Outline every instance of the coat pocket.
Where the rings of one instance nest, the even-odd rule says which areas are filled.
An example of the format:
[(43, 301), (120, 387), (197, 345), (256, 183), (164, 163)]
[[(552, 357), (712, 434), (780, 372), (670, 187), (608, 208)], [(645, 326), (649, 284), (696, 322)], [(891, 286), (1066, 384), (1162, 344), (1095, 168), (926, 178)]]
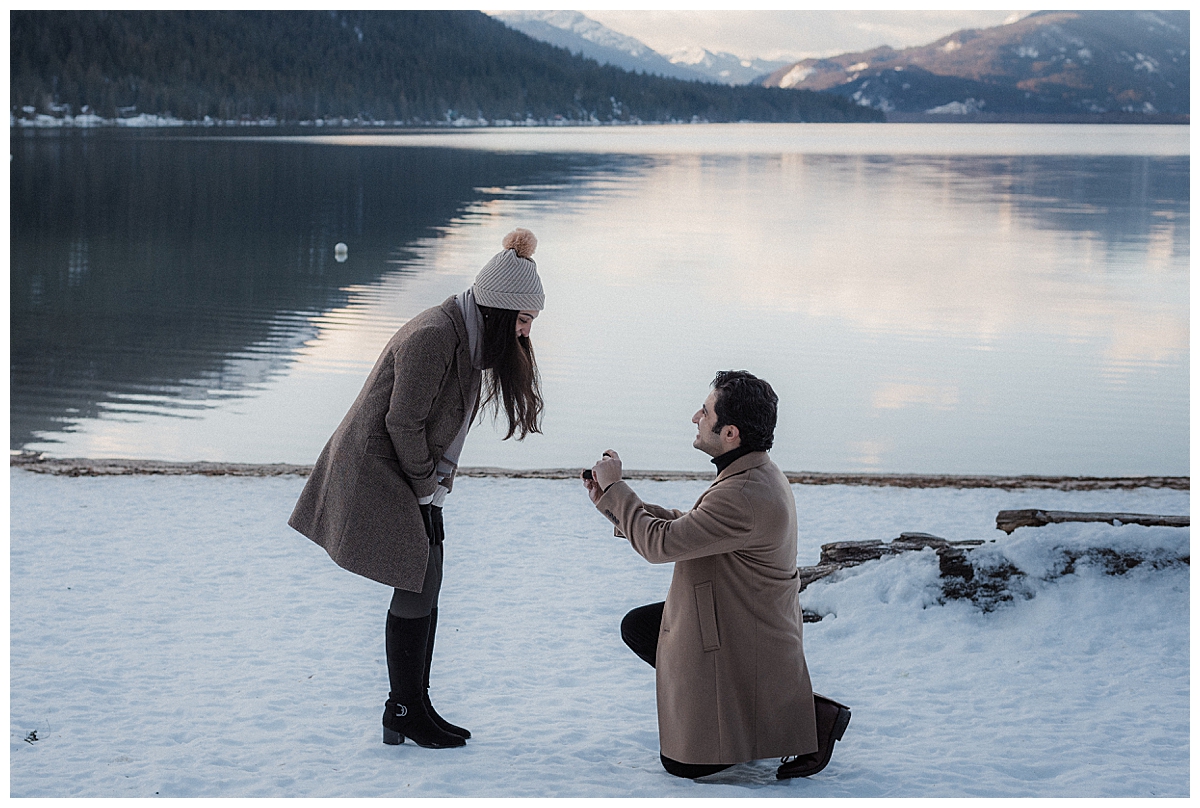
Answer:
[(394, 460), (398, 460), (394, 445), (389, 435), (370, 435), (367, 439), (365, 451), (366, 455), (384, 458)]
[(720, 642), (711, 581), (694, 585), (695, 596), (699, 621), (701, 639), (703, 651), (707, 652), (716, 650), (720, 648)]

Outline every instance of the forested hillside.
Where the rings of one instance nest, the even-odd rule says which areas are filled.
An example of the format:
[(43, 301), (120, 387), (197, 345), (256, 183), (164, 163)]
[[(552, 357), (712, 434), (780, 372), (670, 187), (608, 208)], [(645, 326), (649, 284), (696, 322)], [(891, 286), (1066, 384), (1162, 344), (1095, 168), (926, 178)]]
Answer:
[(761, 87), (729, 87), (632, 73), (606, 66), (532, 39), (476, 11), (10, 11), (10, 81), (12, 112), (17, 118), (41, 113), (76, 114), (86, 110), (105, 119), (144, 113), (194, 120), (271, 119), (286, 122), (341, 118), (409, 124), (454, 120), (519, 121), (820, 121), (883, 120), (880, 113), (828, 95)]

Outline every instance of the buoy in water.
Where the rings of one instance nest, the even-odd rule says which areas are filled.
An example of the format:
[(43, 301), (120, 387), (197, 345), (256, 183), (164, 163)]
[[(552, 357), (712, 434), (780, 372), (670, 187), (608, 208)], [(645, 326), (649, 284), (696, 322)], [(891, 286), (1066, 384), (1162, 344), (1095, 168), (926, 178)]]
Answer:
[(340, 263), (346, 261), (348, 256), (348, 248), (345, 243), (340, 242), (335, 245), (334, 253), (336, 261)]

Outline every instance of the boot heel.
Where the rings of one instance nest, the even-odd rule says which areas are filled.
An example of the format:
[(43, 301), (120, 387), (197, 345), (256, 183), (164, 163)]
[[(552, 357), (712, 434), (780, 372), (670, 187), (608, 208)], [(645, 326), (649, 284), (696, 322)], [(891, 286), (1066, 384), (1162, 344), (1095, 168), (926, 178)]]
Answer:
[(839, 711), (832, 734), (833, 740), (840, 741), (850, 721), (851, 713), (849, 709), (842, 707)]
[(383, 743), (389, 745), (398, 745), (403, 743), (405, 739), (404, 735), (399, 732), (383, 727)]

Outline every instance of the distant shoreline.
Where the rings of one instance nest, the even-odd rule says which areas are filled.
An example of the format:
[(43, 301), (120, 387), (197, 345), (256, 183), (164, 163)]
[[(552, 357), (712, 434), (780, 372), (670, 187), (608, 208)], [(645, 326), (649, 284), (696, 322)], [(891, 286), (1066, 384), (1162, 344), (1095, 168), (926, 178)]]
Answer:
[(1190, 115), (1129, 113), (1113, 112), (1087, 114), (995, 113), (982, 112), (959, 114), (939, 114), (888, 112), (886, 116), (886, 123), (965, 123), (988, 124), (1102, 124), (1125, 125), (1190, 125)]
[[(871, 487), (1041, 489), (1072, 491), (1097, 490), (1125, 490), (1139, 488), (1190, 490), (1190, 477), (1156, 476), (1094, 477), (1089, 476), (892, 474), (873, 473), (801, 472), (786, 473), (792, 484), (866, 486)], [(311, 471), (312, 465), (165, 461), (130, 459), (51, 458), (35, 453), (26, 452), (10, 456), (10, 467), (24, 469), (36, 473), (74, 477), (153, 475), (241, 476), (248, 477), (307, 476)], [(519, 470), (490, 467), (465, 467), (459, 470), (459, 476), (525, 479), (575, 479), (581, 469), (541, 469)], [(683, 480), (712, 480), (712, 472), (656, 470), (624, 470), (627, 479), (668, 481)]]
[[(39, 114), (33, 117), (10, 116), (10, 129), (14, 131), (111, 130), (218, 130), (223, 132), (253, 130), (305, 131), (323, 132), (331, 130), (350, 134), (498, 129), (615, 128), (707, 125), (711, 121), (621, 121), (609, 122), (537, 119), (517, 120), (495, 120), (460, 118), (452, 121), (392, 122), (352, 119), (277, 120), (272, 118), (221, 120), (209, 118), (197, 120), (147, 114), (126, 118), (102, 118), (90, 114), (62, 117)], [(1126, 113), (1062, 114), (977, 113), (940, 114), (889, 112), (884, 123), (899, 123), (1049, 124), (1134, 125), (1190, 125), (1190, 115)], [(865, 123), (860, 120), (822, 123)], [(767, 123), (763, 121), (744, 121), (744, 123)]]

